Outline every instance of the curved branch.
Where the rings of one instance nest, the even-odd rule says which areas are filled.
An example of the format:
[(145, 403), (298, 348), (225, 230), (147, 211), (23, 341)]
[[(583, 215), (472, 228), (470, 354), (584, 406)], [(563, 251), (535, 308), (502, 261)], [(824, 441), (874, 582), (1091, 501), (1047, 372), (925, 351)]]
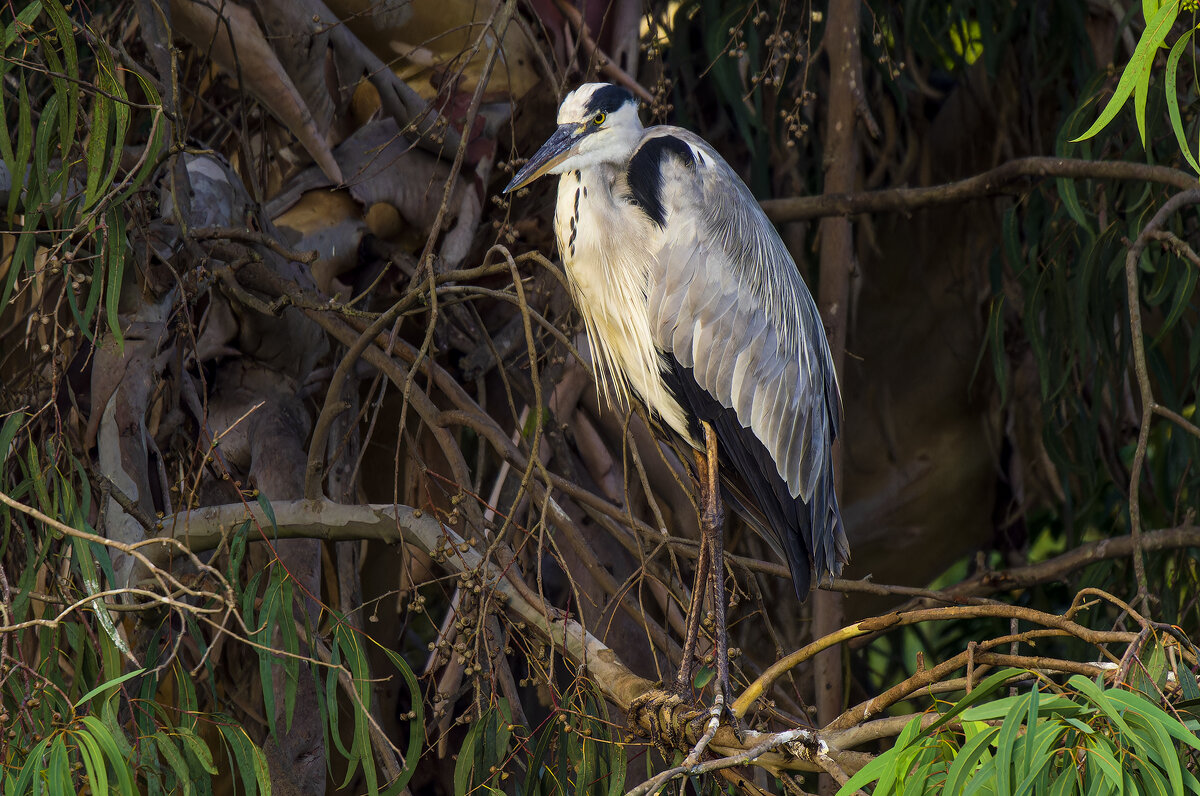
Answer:
[(1131, 467), (1129, 493), (1130, 534), (1133, 548), (1133, 561), (1138, 590), (1138, 599), (1144, 603), (1150, 596), (1142, 544), (1140, 501), (1140, 487), (1141, 471), (1146, 457), (1155, 402), (1149, 376), (1141, 317), (1138, 266), (1142, 254), (1152, 238), (1155, 231), (1162, 227), (1170, 216), (1185, 206), (1200, 203), (1200, 188), (1193, 187), (1169, 198), (1145, 226), (1127, 253), (1125, 264), (1127, 295), (1129, 307), (1131, 342), (1133, 348), (1135, 372), (1139, 389), (1142, 407), (1138, 441)]
[[(1099, 561), (1129, 557), (1134, 552), (1135, 544), (1132, 536), (1120, 536), (1081, 545), (1046, 561), (1006, 570), (982, 572), (965, 581), (943, 590), (938, 595), (943, 599), (956, 599), (1027, 587), (1039, 584), (1061, 580), (1069, 573)], [(1144, 553), (1200, 546), (1200, 527), (1188, 526), (1158, 530), (1142, 533), (1141, 548)]]
[[(304, 538), (338, 541), (361, 539), (414, 545), (452, 571), (477, 573), (497, 594), (506, 611), (523, 622), (546, 641), (556, 645), (594, 681), (606, 698), (626, 711), (637, 698), (653, 691), (656, 684), (631, 672), (614, 651), (563, 612), (549, 606), (520, 579), (515, 563), (500, 570), (438, 518), (414, 508), (386, 504), (350, 505), (321, 500), (296, 500), (271, 503), (274, 523), (257, 503), (210, 506), (177, 514), (163, 519), (164, 537), (144, 545), (146, 556), (163, 564), (183, 546), (193, 553), (216, 548), (236, 526), (250, 518), (277, 539)], [(811, 760), (797, 744), (778, 741), (776, 734), (745, 731), (740, 736), (728, 727), (718, 729), (710, 748), (722, 756), (742, 755), (753, 750), (756, 763), (774, 771), (821, 771), (819, 761)], [(703, 734), (708, 711), (680, 704), (670, 717), (671, 723), (683, 729), (686, 742), (693, 743)], [(833, 750), (829, 753), (845, 767), (858, 768), (861, 764), (860, 756)], [(656, 728), (639, 725), (634, 728), (648, 735)], [(759, 750), (777, 747), (784, 749), (758, 754)]]
[(1047, 157), (1028, 157), (1010, 161), (996, 168), (965, 179), (936, 186), (915, 188), (900, 188), (862, 193), (843, 193), (766, 200), (760, 203), (770, 219), (775, 222), (810, 220), (830, 216), (882, 212), (911, 212), (935, 206), (1018, 192), (1019, 186), (1029, 181), (1051, 178), (1086, 179), (1117, 179), (1138, 180), (1187, 190), (1198, 186), (1196, 177), (1172, 168), (1120, 161), (1101, 162), (1082, 159)]
[(923, 622), (985, 617), (1017, 619), (1065, 631), (1091, 644), (1127, 643), (1136, 638), (1136, 633), (1092, 630), (1072, 621), (1070, 615), (1060, 616), (1023, 607), (998, 604), (953, 606), (893, 613), (860, 621), (827, 635), (780, 659), (748, 686), (730, 709), (739, 718), (744, 716), (757, 699), (766, 694), (777, 679), (798, 665), (825, 650), (854, 638)]

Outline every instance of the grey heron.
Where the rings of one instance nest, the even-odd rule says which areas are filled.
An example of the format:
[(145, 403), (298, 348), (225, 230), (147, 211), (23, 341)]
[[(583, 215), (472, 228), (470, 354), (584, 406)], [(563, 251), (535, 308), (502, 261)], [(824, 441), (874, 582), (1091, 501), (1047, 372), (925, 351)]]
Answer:
[(555, 219), (556, 242), (589, 339), (601, 392), (619, 404), (636, 395), (662, 424), (694, 449), (700, 490), (702, 536), (676, 693), (689, 686), (707, 580), (712, 582), (716, 621), (717, 707), (729, 696), (722, 529), (722, 493), (788, 564), (799, 601), (806, 600), (813, 580), (838, 575), (850, 555), (834, 488), (832, 448), (839, 431), (841, 404), (834, 366), (818, 311), (789, 252), (746, 185), (710, 145), (693, 133), (675, 126), (642, 127), (635, 97), (623, 87), (592, 82), (569, 93), (559, 107), (556, 131), (514, 176), (504, 192), (512, 192), (547, 174), (560, 174)]

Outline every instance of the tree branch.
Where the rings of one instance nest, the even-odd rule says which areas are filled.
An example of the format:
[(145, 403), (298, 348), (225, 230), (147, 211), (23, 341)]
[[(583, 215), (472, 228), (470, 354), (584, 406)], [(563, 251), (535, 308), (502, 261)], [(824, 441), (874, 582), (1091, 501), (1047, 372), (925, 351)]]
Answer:
[[(825, 195), (853, 191), (859, 178), (859, 147), (856, 124), (861, 96), (862, 70), (859, 27), (862, 5), (860, 0), (833, 0), (829, 6), (829, 24), (824, 37), (830, 69), (824, 188)], [(849, 311), (851, 274), (857, 269), (853, 224), (848, 217), (827, 217), (820, 224), (820, 266), (817, 302), (826, 333), (835, 371), (844, 380), (844, 363)], [(829, 648), (817, 656), (812, 671), (818, 722), (823, 726), (841, 712), (843, 704), (843, 669), (840, 649)], [(844, 620), (844, 600), (840, 592), (818, 591), (812, 596), (813, 635), (819, 638), (835, 632)], [(834, 452), (832, 473), (835, 486), (842, 486), (842, 455), (839, 447)], [(837, 784), (828, 776), (821, 776), (819, 792), (827, 796), (837, 791)]]
[(1082, 159), (1047, 157), (1028, 157), (1010, 161), (996, 168), (962, 180), (931, 187), (901, 188), (861, 193), (829, 193), (818, 196), (795, 197), (766, 200), (760, 203), (770, 219), (777, 223), (866, 213), (893, 212), (907, 213), (931, 207), (999, 195), (1017, 193), (1026, 182), (1050, 178), (1134, 180), (1174, 187), (1184, 190), (1197, 187), (1196, 177), (1172, 168), (1120, 161), (1101, 162)]
[[(655, 684), (629, 670), (616, 653), (563, 612), (549, 606), (521, 579), (515, 563), (499, 570), (456, 533), (433, 516), (408, 506), (339, 504), (324, 500), (297, 500), (272, 503), (273, 524), (258, 504), (210, 506), (176, 514), (163, 520), (165, 535), (159, 544), (142, 544), (146, 557), (163, 566), (184, 547), (193, 553), (216, 548), (239, 525), (250, 517), (265, 534), (277, 539), (304, 538), (338, 541), (362, 539), (411, 544), (456, 573), (474, 572), (493, 590), (504, 609), (550, 643), (558, 646), (600, 689), (606, 698), (626, 711), (637, 698), (655, 690)], [(823, 769), (808, 748), (800, 749), (794, 738), (779, 740), (779, 734), (744, 731), (740, 736), (728, 727), (721, 727), (715, 734), (710, 749), (726, 757), (755, 752), (757, 763), (773, 771), (817, 771)], [(680, 703), (666, 713), (666, 720), (682, 732), (681, 740), (692, 746), (704, 733), (708, 712)], [(856, 769), (864, 762), (861, 755), (833, 750), (829, 752), (843, 768)], [(640, 724), (632, 728), (648, 735), (657, 728)], [(759, 748), (776, 750), (757, 755)]]
[(1131, 468), (1129, 494), (1130, 533), (1133, 545), (1133, 561), (1138, 590), (1138, 599), (1144, 604), (1150, 597), (1141, 538), (1140, 481), (1149, 442), (1149, 435), (1155, 404), (1147, 366), (1144, 335), (1141, 320), (1138, 263), (1153, 234), (1176, 212), (1184, 206), (1200, 203), (1200, 188), (1193, 187), (1169, 198), (1145, 226), (1127, 253), (1125, 264), (1127, 294), (1135, 371), (1142, 405), (1138, 442)]
[[(1038, 584), (1062, 580), (1067, 574), (1099, 561), (1128, 557), (1134, 553), (1135, 543), (1132, 536), (1119, 536), (1084, 544), (1045, 561), (1013, 569), (981, 573), (940, 592), (948, 599), (994, 593), (1000, 591), (1024, 588)], [(1144, 553), (1200, 546), (1200, 526), (1182, 526), (1176, 528), (1164, 529), (1143, 533), (1141, 537), (1141, 548)]]

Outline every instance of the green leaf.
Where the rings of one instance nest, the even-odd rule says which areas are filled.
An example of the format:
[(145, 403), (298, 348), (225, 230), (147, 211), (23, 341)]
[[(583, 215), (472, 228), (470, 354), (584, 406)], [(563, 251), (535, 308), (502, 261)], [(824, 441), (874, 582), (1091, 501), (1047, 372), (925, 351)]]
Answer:
[[(122, 759), (130, 760), (134, 758), (135, 752), (125, 735), (122, 727), (117, 718), (116, 708), (117, 700), (111, 699), (101, 704), (101, 723), (108, 730), (109, 738), (113, 744), (115, 749)], [(109, 754), (106, 748), (104, 753)]]
[[(110, 120), (113, 102), (106, 94), (97, 92), (94, 95), (85, 163), (86, 167), (86, 183), (83, 209), (87, 210), (94, 206), (100, 198), (107, 152), (111, 151), (110, 142)], [(105, 85), (101, 80), (101, 89)]]
[(1074, 728), (1086, 735), (1090, 735), (1095, 733), (1094, 728), (1087, 724), (1074, 718), (1065, 718), (1064, 721), (1065, 721)]
[(385, 654), (402, 676), (409, 691), (409, 701), (412, 706), (413, 717), (409, 722), (409, 738), (403, 761), (404, 771), (391, 787), (398, 785), (403, 790), (416, 772), (416, 766), (424, 741), (424, 720), (422, 692), (415, 674), (405, 660), (397, 653), (385, 647), (380, 647)]
[(465, 796), (471, 791), (472, 778), (477, 752), (477, 747), (483, 721), (476, 721), (472, 725), (459, 750), (454, 773), (453, 783), (455, 796)]
[(1028, 705), (1031, 695), (1024, 695), (1014, 705), (1012, 710), (1003, 721), (996, 739), (997, 745), (996, 758), (997, 790), (1002, 793), (1012, 793), (1012, 767), (1014, 760), (1014, 753), (1022, 723), (1028, 714)]
[(75, 703), (74, 707), (78, 710), (88, 703), (92, 698), (109, 689), (117, 686), (145, 672), (145, 668), (141, 668), (124, 674), (94, 687), (78, 699)]
[(176, 733), (184, 743), (187, 750), (190, 754), (200, 765), (206, 771), (211, 774), (216, 775), (218, 771), (214, 764), (211, 750), (195, 733), (191, 728), (182, 725), (176, 728)]
[[(1163, 321), (1162, 326), (1151, 343), (1151, 348), (1156, 348), (1171, 330), (1172, 331), (1185, 312), (1191, 305), (1191, 300), (1194, 295), (1200, 273), (1200, 269), (1188, 265), (1183, 268), (1182, 278), (1175, 281), (1173, 299), (1171, 307)], [(1163, 684), (1159, 683), (1160, 689)]]
[(0, 54), (13, 44), (23, 30), (32, 26), (32, 24), (41, 13), (43, 9), (41, 2), (34, 1), (17, 13), (15, 20), (6, 27), (3, 44), (0, 48)]
[(369, 668), (357, 633), (349, 625), (339, 624), (335, 630), (335, 642), (342, 650), (347, 662), (354, 689), (358, 697), (357, 703), (352, 706), (354, 722), (354, 734), (351, 749), (351, 755), (357, 755), (363, 769), (363, 773), (369, 792), (375, 793), (377, 789), (377, 777), (371, 743), (368, 716), (371, 700)]
[[(34, 138), (28, 89), (23, 75), (18, 74), (18, 103), (17, 144), (13, 160), (9, 169), (12, 176), (12, 185), (9, 198), (8, 215), (10, 219), (15, 215), (22, 188), (26, 185), (29, 160)], [(0, 304), (2, 307), (7, 301), (7, 294)], [(16, 269), (16, 257), (10, 268)]]
[[(1146, 145), (1146, 105), (1148, 94), (1150, 78), (1157, 46), (1147, 50), (1148, 55), (1138, 63), (1134, 88), (1133, 103), (1136, 125), (1144, 149)], [(1133, 66), (1132, 60), (1127, 69)]]
[[(26, 206), (35, 206), (42, 202), (48, 203), (52, 201), (55, 190), (56, 175), (51, 172), (50, 165), (52, 140), (55, 136), (56, 123), (58, 119), (59, 95), (53, 93), (47, 101), (38, 123), (34, 152), (34, 177), (27, 186)], [(66, 176), (63, 171), (59, 170), (59, 175)]]
[(113, 147), (115, 154), (103, 179), (101, 190), (106, 190), (113, 182), (121, 164), (119, 154), (122, 150), (128, 133), (130, 114), (127, 94), (122, 83), (115, 76), (115, 65), (107, 48), (100, 48), (95, 51), (98, 57), (99, 78), (98, 82), (100, 87), (116, 97), (111, 108), (115, 129)]
[(925, 730), (925, 735), (931, 735), (939, 729), (944, 726), (968, 708), (989, 696), (1009, 681), (1015, 678), (1027, 675), (1029, 670), (1010, 667), (997, 671), (980, 683), (934, 723)]
[(0, 311), (7, 306), (19, 275), (34, 271), (34, 260), (36, 239), (35, 234), (42, 215), (35, 212), (25, 213), (21, 232), (16, 235), (16, 242), (0, 292)]
[(121, 792), (127, 794), (135, 793), (132, 774), (128, 761), (132, 758), (132, 754), (122, 754), (113, 735), (106, 724), (88, 714), (80, 719), (96, 741), (116, 773), (118, 782), (118, 787)]
[(1094, 768), (1118, 793), (1124, 793), (1124, 776), (1121, 765), (1114, 754), (1115, 750), (1106, 737), (1097, 735), (1089, 738), (1086, 744), (1088, 750), (1087, 763), (1090, 772)]
[[(552, 714), (544, 723), (537, 735), (537, 741), (533, 746), (532, 751), (526, 759), (529, 774), (524, 783), (523, 796), (539, 796), (544, 792), (541, 786), (544, 777), (554, 777), (552, 762), (549, 758), (549, 750), (552, 739), (556, 737), (560, 724), (556, 720), (556, 715)], [(556, 787), (555, 792), (562, 790)]]
[(6, 461), (11, 451), (12, 443), (26, 416), (24, 412), (17, 411), (5, 418), (2, 426), (0, 426), (0, 464)]
[(1102, 129), (1114, 118), (1131, 94), (1138, 88), (1140, 99), (1135, 99), (1135, 111), (1143, 145), (1145, 145), (1145, 90), (1142, 86), (1148, 82), (1155, 54), (1173, 25), (1179, 10), (1178, 2), (1169, 2), (1158, 9), (1153, 18), (1149, 20), (1111, 98), (1093, 125), (1079, 137), (1072, 139), (1072, 144), (1092, 137)]
[(177, 782), (185, 794), (193, 793), (192, 776), (188, 764), (170, 736), (159, 730), (153, 736), (157, 744), (157, 750), (176, 774)]
[(271, 793), (270, 779), (265, 756), (261, 749), (253, 743), (242, 727), (219, 722), (218, 728), (231, 751), (235, 764), (238, 769), (246, 794), (253, 794), (257, 791), (267, 796)]
[(1192, 153), (1182, 121), (1177, 84), (1178, 76), (1178, 67), (1180, 59), (1195, 32), (1193, 27), (1178, 38), (1170, 52), (1165, 69), (1165, 90), (1171, 127), (1175, 134), (1180, 151), (1194, 171), (1200, 174), (1200, 164)]
[[(77, 539), (72, 542), (72, 555), (80, 573), (85, 592), (89, 595), (97, 595), (102, 591), (95, 554), (91, 541)], [(99, 623), (107, 638), (116, 649), (127, 656), (131, 654), (128, 644), (117, 629), (112, 617), (102, 599), (93, 599), (90, 604)], [(119, 669), (111, 667), (105, 667), (115, 673)], [(83, 525), (82, 519), (75, 524)]]
[[(1125, 723), (1116, 707), (1110, 702), (1107, 695), (1092, 681), (1082, 675), (1074, 675), (1068, 680), (1068, 685), (1078, 691), (1090, 701), (1123, 733), (1127, 735), (1133, 734)], [(1120, 692), (1114, 688), (1106, 693), (1114, 697)]]
[[(1180, 686), (1183, 696), (1186, 701), (1200, 700), (1200, 684), (1198, 684), (1196, 676), (1185, 666), (1181, 664), (1176, 670), (1176, 679)], [(4, 445), (0, 444), (0, 452)], [(1200, 335), (1196, 335), (1196, 338), (1200, 339)], [(4, 437), (0, 436), (1, 443)]]
[(1148, 20), (1152, 19), (1155, 14), (1161, 6), (1160, 0), (1142, 0), (1142, 8), (1144, 19)]
[(1178, 741), (1200, 751), (1200, 739), (1177, 720), (1170, 716), (1157, 705), (1139, 695), (1119, 689), (1111, 689), (1108, 694), (1112, 701), (1119, 703), (1130, 709), (1139, 710), (1156, 719), (1159, 725), (1169, 734)]
[(1017, 774), (1024, 776), (1017, 782), (1013, 796), (1023, 796), (1034, 793), (1046, 793), (1052, 762), (1057, 753), (1056, 742), (1067, 730), (1065, 726), (1056, 721), (1044, 721), (1039, 723), (1031, 738), (1028, 732), (1025, 738), (1025, 747), (1029, 761)]
[(961, 793), (969, 776), (987, 752), (991, 741), (1000, 733), (1000, 728), (992, 727), (986, 731), (978, 734), (965, 744), (955, 757), (954, 761), (947, 775), (944, 793)]
[(92, 272), (88, 296), (81, 314), (80, 325), (88, 339), (93, 339), (92, 326), (92, 320), (96, 312), (102, 292), (104, 281), (102, 272)]
[(923, 736), (921, 729), (923, 715), (917, 715), (904, 727), (892, 748), (872, 759), (849, 779), (837, 792), (837, 796), (849, 796), (870, 783), (877, 782), (876, 794), (892, 793), (896, 770), (900, 767), (898, 760), (899, 753), (908, 747), (915, 740)]
[(1068, 214), (1076, 224), (1090, 236), (1094, 236), (1095, 234), (1079, 201), (1075, 179), (1058, 178), (1056, 182), (1059, 195)]
[(270, 536), (271, 539), (276, 539), (278, 528), (275, 514), (269, 500), (260, 490), (256, 496), (256, 501), (266, 516), (273, 532)]
[(48, 796), (68, 796), (73, 790), (70, 779), (70, 766), (64, 737), (60, 734), (56, 734), (51, 745), (49, 757), (45, 772)]
[(133, 75), (137, 80), (146, 99), (147, 104), (156, 105), (151, 122), (151, 131), (145, 146), (142, 162), (135, 174), (127, 178), (125, 189), (117, 196), (115, 203), (119, 205), (140, 188), (158, 165), (158, 159), (163, 147), (165, 136), (164, 128), (165, 116), (159, 103), (159, 96), (154, 85), (139, 73), (133, 71)]
[(96, 794), (109, 794), (108, 773), (103, 754), (95, 740), (88, 732), (75, 732), (76, 743), (86, 774), (87, 780), (91, 787), (92, 792)]
[(339, 645), (335, 643), (331, 648), (331, 665), (326, 672), (324, 700), (330, 739), (337, 750), (349, 763), (348, 768), (356, 768), (357, 764), (356, 758), (352, 757), (349, 750), (344, 744), (340, 729), (339, 712), (336, 708), (339, 673), (338, 668), (341, 664), (341, 653)]
[(1025, 720), (1027, 729), (1027, 737), (1023, 756), (1020, 762), (1020, 770), (1030, 771), (1033, 764), (1033, 758), (1035, 754), (1034, 745), (1028, 736), (1031, 732), (1036, 734), (1039, 714), (1040, 690), (1040, 683), (1035, 680), (1030, 692), (1028, 709)]
[[(1168, 733), (1154, 717), (1130, 708), (1125, 712), (1125, 717), (1130, 726), (1142, 730), (1144, 735), (1153, 742), (1150, 751), (1150, 758), (1164, 771), (1170, 782), (1170, 792), (1183, 793), (1182, 769), (1176, 749)], [(1145, 768), (1154, 768), (1150, 763), (1146, 761)]]
[[(1144, 761), (1139, 767), (1140, 778), (1142, 786), (1136, 790), (1140, 794), (1148, 794), (1152, 796), (1172, 796), (1185, 793), (1182, 789), (1182, 779), (1180, 779), (1179, 789), (1174, 789), (1173, 785), (1169, 784), (1156, 767)], [(1127, 768), (1126, 773), (1130, 773)]]
[(1082, 784), (1080, 780), (1079, 773), (1074, 765), (1069, 765), (1059, 772), (1052, 785), (1049, 792), (1050, 796), (1072, 796), (1080, 791)]
[(264, 796), (270, 796), (272, 792), (270, 774), (267, 758), (261, 748), (251, 742), (250, 748), (253, 759), (254, 769), (259, 791)]
[(227, 576), (231, 584), (236, 589), (239, 580), (238, 576), (245, 554), (251, 522), (248, 518), (245, 522), (239, 524), (233, 531), (229, 552), (229, 561)]
[[(963, 721), (990, 721), (1003, 719), (1015, 710), (1025, 708), (1028, 695), (1018, 695), (989, 701), (963, 711), (962, 715)], [(1037, 704), (1038, 715), (1077, 715), (1087, 709), (1068, 698), (1056, 695), (1044, 696), (1040, 695)]]
[(909, 775), (905, 778), (902, 796), (922, 796), (927, 793), (936, 776), (944, 779), (945, 771), (944, 761), (934, 760), (925, 763), (913, 769)]
[(33, 791), (32, 784), (35, 777), (42, 771), (42, 761), (47, 749), (51, 742), (51, 737), (42, 739), (27, 755), (24, 763), (18, 775), (12, 792), (18, 794), (27, 794)]
[(78, 56), (72, 22), (67, 12), (57, 0), (48, 0), (44, 7), (53, 22), (59, 45), (62, 50), (65, 62), (63, 70), (68, 79), (56, 82), (56, 90), (62, 93), (62, 108), (64, 112), (60, 124), (60, 141), (64, 163), (68, 156), (71, 142), (74, 138), (79, 105), (80, 86), (74, 81), (79, 77)]
[(118, 347), (123, 347), (123, 336), (120, 325), (119, 306), (123, 282), (123, 275), (126, 256), (126, 234), (124, 210), (119, 206), (114, 206), (106, 215), (108, 219), (108, 231), (105, 237), (108, 255), (105, 277), (106, 288), (105, 299), (107, 322), (111, 333)]

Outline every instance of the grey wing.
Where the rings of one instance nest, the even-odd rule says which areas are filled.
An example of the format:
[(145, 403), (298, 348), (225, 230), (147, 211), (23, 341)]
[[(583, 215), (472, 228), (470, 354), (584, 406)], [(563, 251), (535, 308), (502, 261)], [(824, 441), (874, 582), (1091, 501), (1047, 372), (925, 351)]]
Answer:
[(816, 562), (819, 576), (839, 570), (848, 553), (832, 483), (832, 443), (838, 433), (841, 408), (835, 372), (818, 311), (786, 247), (744, 183), (703, 140), (678, 128), (654, 128), (648, 137), (670, 136), (686, 143), (695, 159), (667, 158), (662, 164), (663, 244), (650, 268), (649, 295), (651, 329), (657, 345), (689, 373), (699, 387), (736, 416), (737, 422), (763, 446), (791, 498), (799, 500), (809, 515), (799, 521), (809, 555)]

